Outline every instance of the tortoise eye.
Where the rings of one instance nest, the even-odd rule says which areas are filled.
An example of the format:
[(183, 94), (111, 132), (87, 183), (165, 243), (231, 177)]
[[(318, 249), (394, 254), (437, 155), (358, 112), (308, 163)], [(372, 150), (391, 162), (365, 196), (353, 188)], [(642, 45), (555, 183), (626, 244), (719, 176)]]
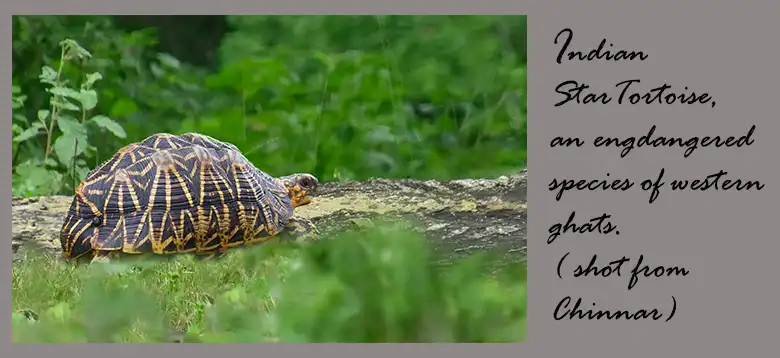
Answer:
[(305, 177), (301, 179), (300, 182), (301, 187), (305, 189), (309, 188), (313, 186), (313, 182), (310, 177)]

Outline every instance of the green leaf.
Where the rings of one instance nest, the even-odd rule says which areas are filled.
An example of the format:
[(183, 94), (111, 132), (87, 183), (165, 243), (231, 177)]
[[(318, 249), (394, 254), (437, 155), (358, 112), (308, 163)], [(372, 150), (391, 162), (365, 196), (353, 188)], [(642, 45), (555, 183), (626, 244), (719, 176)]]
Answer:
[(40, 123), (35, 122), (28, 128), (23, 131), (18, 135), (13, 138), (13, 142), (20, 143), (34, 137), (40, 133), (40, 130), (45, 127)]
[(66, 53), (66, 58), (77, 58), (81, 59), (86, 58), (90, 58), (92, 55), (85, 49), (78, 44), (75, 40), (70, 39), (66, 39), (60, 42), (60, 46), (64, 48)]
[(48, 110), (42, 109), (44, 110), (39, 110), (37, 114), (39, 121), (45, 123), (48, 118), (50, 114), (50, 111)]
[(17, 113), (18, 114), (13, 114), (12, 117), (15, 120), (20, 122), (27, 123), (29, 122), (25, 116)]
[(100, 80), (103, 78), (100, 72), (94, 72), (89, 74), (88, 74), (84, 83), (82, 83), (82, 88), (88, 89), (92, 87), (96, 81)]
[(81, 181), (82, 181), (86, 178), (90, 171), (91, 170), (87, 167), (83, 166), (77, 166), (76, 169), (76, 174), (78, 175), (78, 179)]
[(52, 68), (53, 67), (47, 66), (43, 66), (42, 68), (42, 72), (39, 76), (40, 81), (44, 83), (54, 84), (56, 81), (57, 75), (57, 71)]
[(58, 107), (58, 108), (67, 110), (76, 111), (80, 111), (81, 109), (66, 99), (61, 97), (54, 97), (56, 98), (52, 98), (51, 102), (52, 106)]
[(73, 137), (87, 137), (87, 129), (84, 125), (74, 118), (70, 116), (66, 115), (59, 115), (57, 122), (58, 126), (64, 135), (69, 135)]
[(55, 168), (57, 167), (57, 163), (54, 159), (50, 157), (45, 159), (43, 164), (47, 167), (51, 168)]
[(47, 90), (47, 91), (55, 95), (74, 99), (78, 99), (77, 100), (81, 98), (81, 93), (73, 89), (65, 87), (54, 87)]
[(77, 42), (76, 41), (72, 39), (66, 38), (67, 39), (62, 40), (59, 42), (59, 46), (68, 49), (75, 46), (77, 47), (79, 46)]
[(109, 131), (117, 137), (122, 138), (126, 138), (126, 133), (120, 124), (116, 122), (108, 117), (102, 115), (98, 115), (91, 118), (91, 122), (92, 121), (100, 127)]
[(76, 142), (77, 137), (65, 134), (59, 137), (55, 142), (53, 148), (61, 164), (67, 167), (71, 166), (74, 156), (80, 155), (83, 151), (87, 144), (84, 141), (80, 140)]
[(153, 75), (157, 78), (162, 78), (165, 74), (165, 70), (164, 72), (163, 68), (154, 63), (153, 62), (150, 66), (150, 69)]
[(168, 68), (179, 69), (180, 67), (180, 61), (171, 55), (166, 53), (158, 53), (157, 57), (160, 62), (165, 66), (170, 67)]
[(329, 55), (321, 52), (317, 52), (312, 55), (316, 59), (326, 67), (328, 73), (332, 73), (336, 66), (336, 62), (337, 58), (332, 57)]
[(79, 98), (81, 103), (84, 110), (91, 110), (95, 108), (97, 104), (98, 100), (98, 96), (96, 90), (86, 90), (82, 89), (80, 92), (80, 96)]
[(16, 94), (12, 95), (12, 109), (16, 109), (23, 108), (24, 106), (25, 101), (27, 100), (27, 96), (25, 95)]

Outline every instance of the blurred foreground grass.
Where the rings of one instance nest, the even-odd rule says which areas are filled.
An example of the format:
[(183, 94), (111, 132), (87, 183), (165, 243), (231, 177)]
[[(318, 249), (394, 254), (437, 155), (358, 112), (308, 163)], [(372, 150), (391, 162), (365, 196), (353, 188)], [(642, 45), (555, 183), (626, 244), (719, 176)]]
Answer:
[(117, 262), (104, 266), (66, 264), (46, 254), (32, 256), (13, 266), (13, 342), (167, 342), (173, 332), (186, 331), (184, 342), (496, 342), (521, 341), (525, 338), (526, 281), (524, 263), (495, 273), (485, 269), (491, 259), (488, 255), (475, 256), (443, 269), (433, 264), (435, 254), (421, 236), (392, 227), (379, 227), (366, 232), (349, 232), (312, 244), (273, 243), (234, 251), (221, 259), (212, 261), (199, 260), (187, 255), (154, 260), (146, 258)]

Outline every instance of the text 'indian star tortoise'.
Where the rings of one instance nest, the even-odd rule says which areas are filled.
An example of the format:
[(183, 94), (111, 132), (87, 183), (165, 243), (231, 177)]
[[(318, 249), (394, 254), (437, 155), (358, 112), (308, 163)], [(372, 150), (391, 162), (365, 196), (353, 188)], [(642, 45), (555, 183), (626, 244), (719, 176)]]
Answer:
[(60, 234), (62, 253), (65, 258), (76, 258), (91, 254), (94, 261), (105, 261), (113, 254), (159, 254), (192, 253), (215, 257), (232, 247), (264, 242), (286, 230), (294, 235), (313, 238), (319, 232), (308, 220), (293, 217), (293, 208), (311, 203), (311, 196), (316, 192), (318, 180), (310, 174), (294, 174), (276, 179), (258, 169), (246, 159), (234, 145), (203, 135), (191, 133), (176, 135), (162, 133), (153, 135), (140, 142), (127, 145), (100, 166), (91, 171), (77, 189)]

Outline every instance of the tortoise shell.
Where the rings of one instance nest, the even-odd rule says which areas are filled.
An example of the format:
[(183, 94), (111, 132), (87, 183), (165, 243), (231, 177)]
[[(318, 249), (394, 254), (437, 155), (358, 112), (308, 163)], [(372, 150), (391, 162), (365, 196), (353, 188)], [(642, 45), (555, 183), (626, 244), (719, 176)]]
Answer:
[[(189, 133), (181, 135), (163, 133), (153, 135), (140, 142), (125, 146), (104, 163), (91, 171), (77, 189), (60, 234), (63, 257), (74, 258), (101, 251), (162, 254), (187, 253), (211, 254), (224, 251), (231, 247), (263, 242), (281, 232), (292, 216), (296, 195), (291, 195), (290, 185), (259, 170), (247, 160), (235, 146), (204, 135)], [(309, 176), (302, 184), (316, 184), (316, 179)]]

